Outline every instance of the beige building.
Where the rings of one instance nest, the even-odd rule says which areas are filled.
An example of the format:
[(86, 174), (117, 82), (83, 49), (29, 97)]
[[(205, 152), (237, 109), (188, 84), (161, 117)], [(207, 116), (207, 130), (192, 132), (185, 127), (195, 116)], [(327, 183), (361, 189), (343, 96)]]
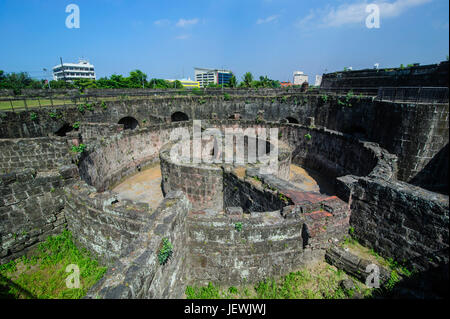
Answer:
[(296, 85), (301, 85), (305, 82), (308, 82), (308, 75), (305, 74), (301, 71), (294, 71), (293, 76), (293, 84)]

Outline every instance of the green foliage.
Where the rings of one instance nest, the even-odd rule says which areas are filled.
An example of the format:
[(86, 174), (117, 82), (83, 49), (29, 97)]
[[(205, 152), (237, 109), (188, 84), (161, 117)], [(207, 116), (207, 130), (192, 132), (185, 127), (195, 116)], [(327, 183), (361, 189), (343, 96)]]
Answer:
[(242, 226), (243, 226), (241, 222), (237, 222), (235, 225), (235, 230), (239, 232), (242, 230)]
[(229, 94), (228, 93), (224, 93), (224, 100), (227, 101), (231, 99)]
[(84, 144), (80, 144), (79, 146), (73, 145), (71, 149), (72, 152), (79, 153), (83, 153), (85, 150), (87, 146)]
[(91, 103), (86, 103), (85, 106), (86, 109), (90, 111), (94, 111), (93, 104)]
[(37, 119), (37, 114), (35, 112), (31, 112), (30, 117), (32, 121), (38, 120)]
[(56, 118), (57, 117), (57, 113), (53, 112), (50, 112), (49, 115), (51, 118)]
[(324, 93), (321, 97), (323, 102), (326, 103), (328, 99), (328, 96), (325, 94)]
[(100, 105), (100, 107), (102, 107), (105, 111), (107, 108), (107, 106), (105, 102), (103, 100)]
[(289, 201), (289, 199), (283, 194), (282, 193), (278, 193), (278, 198), (284, 202), (284, 203), (288, 203)]
[(77, 107), (79, 112), (82, 113), (86, 112), (85, 111), (84, 105), (78, 105), (78, 107)]
[(78, 121), (77, 122), (73, 122), (75, 123), (71, 126), (75, 129), (79, 129), (80, 125), (80, 122)]
[(195, 95), (200, 96), (204, 95), (204, 91), (202, 89), (198, 88), (192, 88), (191, 91), (192, 94)]
[(312, 137), (309, 133), (304, 136), (307, 140), (311, 140)]
[(218, 299), (222, 298), (219, 292), (219, 289), (216, 287), (210, 282), (207, 287), (195, 287), (187, 286), (185, 293), (187, 298), (188, 299)]
[[(23, 257), (0, 266), (0, 285), (9, 289), (3, 297), (0, 292), (0, 297), (27, 298), (54, 298), (63, 299), (81, 298), (85, 295), (92, 285), (100, 279), (106, 271), (106, 267), (101, 267), (96, 260), (92, 259), (88, 251), (84, 249), (80, 251), (73, 242), (71, 233), (67, 230), (64, 230), (61, 235), (48, 237), (46, 241), (39, 244), (36, 255), (32, 257)], [(70, 289), (66, 287), (66, 279), (69, 274), (64, 271), (69, 264), (74, 264), (78, 266), (80, 270), (80, 281), (81, 287)], [(9, 278), (5, 280), (2, 278)]]
[(160, 265), (165, 265), (173, 253), (173, 247), (168, 238), (163, 238), (162, 241), (160, 249), (158, 253), (158, 260)]

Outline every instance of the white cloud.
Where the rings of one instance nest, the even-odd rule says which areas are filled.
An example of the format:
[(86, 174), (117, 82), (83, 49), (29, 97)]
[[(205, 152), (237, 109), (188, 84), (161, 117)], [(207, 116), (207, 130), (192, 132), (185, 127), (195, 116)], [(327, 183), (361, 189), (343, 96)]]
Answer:
[(190, 38), (192, 36), (188, 34), (184, 34), (186, 35), (180, 35), (175, 38), (178, 40), (185, 40)]
[(199, 21), (200, 20), (196, 18), (194, 19), (187, 20), (185, 19), (181, 19), (177, 22), (176, 26), (179, 27), (186, 27), (188, 26), (197, 24)]
[(366, 8), (367, 5), (373, 3), (379, 6), (381, 19), (397, 17), (409, 9), (433, 1), (431, 0), (396, 0), (392, 2), (382, 0), (380, 1), (362, 1), (349, 4), (344, 4), (337, 7), (328, 6), (323, 9), (317, 9), (310, 12), (309, 15), (297, 21), (296, 26), (301, 28), (308, 27), (338, 27), (351, 24), (363, 23), (368, 15)]
[(264, 19), (262, 18), (258, 19), (256, 23), (259, 24), (269, 23), (272, 22), (276, 22), (280, 16), (281, 15), (274, 15), (270, 16)]
[(171, 22), (167, 19), (163, 19), (155, 21), (154, 20), (154, 24), (158, 26), (168, 26), (170, 23)]

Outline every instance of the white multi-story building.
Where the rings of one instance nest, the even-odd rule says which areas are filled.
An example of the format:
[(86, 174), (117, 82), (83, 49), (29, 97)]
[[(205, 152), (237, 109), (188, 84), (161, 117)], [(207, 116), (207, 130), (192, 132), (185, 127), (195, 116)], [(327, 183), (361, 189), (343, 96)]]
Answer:
[(322, 75), (316, 75), (315, 82), (314, 86), (315, 85), (316, 86), (320, 86), (322, 81)]
[(294, 71), (293, 76), (293, 84), (296, 85), (301, 85), (305, 82), (308, 82), (308, 75), (305, 74), (301, 71)]
[(232, 72), (227, 70), (210, 69), (200, 68), (194, 68), (195, 74), (195, 81), (199, 82), (200, 86), (201, 87), (205, 87), (209, 85), (210, 83), (219, 85), (226, 84), (229, 82), (232, 76)]
[(91, 64), (86, 60), (79, 59), (79, 63), (66, 63), (60, 64), (54, 67), (53, 68), (53, 79), (57, 81), (58, 80), (62, 80), (73, 81), (79, 79), (91, 79), (95, 80), (96, 78), (94, 69), (94, 65)]

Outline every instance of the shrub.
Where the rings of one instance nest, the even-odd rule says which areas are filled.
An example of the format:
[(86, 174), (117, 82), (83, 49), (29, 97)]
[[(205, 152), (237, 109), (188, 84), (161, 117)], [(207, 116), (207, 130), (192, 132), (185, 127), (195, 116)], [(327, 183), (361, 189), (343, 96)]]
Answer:
[(86, 112), (85, 111), (84, 105), (78, 105), (78, 107), (77, 107), (79, 112), (82, 113)]
[(173, 247), (168, 238), (163, 238), (161, 244), (160, 251), (159, 249), (158, 256), (159, 264), (161, 265), (165, 265), (173, 253)]
[(79, 146), (73, 145), (71, 149), (74, 152), (79, 153), (83, 153), (86, 149), (87, 146), (84, 144), (80, 144)]

